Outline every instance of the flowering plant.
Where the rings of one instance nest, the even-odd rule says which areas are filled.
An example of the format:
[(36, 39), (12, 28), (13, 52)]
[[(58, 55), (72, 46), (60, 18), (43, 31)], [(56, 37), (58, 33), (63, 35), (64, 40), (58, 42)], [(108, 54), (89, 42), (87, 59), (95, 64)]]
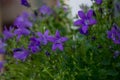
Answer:
[[(120, 71), (119, 69), (120, 65), (120, 56), (119, 58), (120, 52), (119, 46), (120, 42), (120, 29), (118, 25), (120, 25), (119, 21), (119, 16), (115, 17), (115, 13), (113, 13), (114, 9), (111, 5), (112, 4), (109, 4), (114, 2), (111, 0), (93, 0), (93, 5), (90, 9), (86, 10), (82, 10), (78, 11), (78, 15), (80, 19), (73, 21), (70, 17), (69, 12), (70, 14), (69, 7), (65, 9), (64, 5), (65, 6), (63, 2), (58, 0), (57, 4), (58, 4), (56, 8), (52, 8), (46, 5), (41, 6), (38, 10), (34, 10), (34, 15), (32, 12), (32, 14), (25, 12), (16, 18), (13, 24), (9, 29), (5, 27), (3, 34), (1, 37), (0, 42), (0, 53), (4, 54), (6, 57), (5, 56), (5, 61), (1, 62), (0, 63), (0, 69), (5, 68), (5, 70), (0, 77), (2, 78), (0, 79), (13, 80), (20, 80), (18, 79), (25, 80), (54, 80), (52, 79), (59, 80), (80, 80), (78, 79), (85, 80), (97, 80), (95, 79), (102, 80), (117, 80), (119, 79)], [(21, 0), (21, 4), (26, 7), (31, 8), (31, 7), (30, 3), (26, 0)], [(72, 29), (71, 26), (77, 27), (77, 29)]]

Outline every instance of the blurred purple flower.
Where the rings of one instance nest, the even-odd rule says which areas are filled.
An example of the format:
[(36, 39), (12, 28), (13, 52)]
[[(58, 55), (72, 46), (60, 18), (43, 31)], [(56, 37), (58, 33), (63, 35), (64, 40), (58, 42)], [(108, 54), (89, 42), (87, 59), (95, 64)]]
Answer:
[(49, 31), (50, 30), (46, 30), (43, 35), (41, 32), (37, 32), (38, 37), (39, 35), (39, 39), (41, 43), (41, 44), (46, 45), (48, 43)]
[(89, 10), (86, 14), (82, 11), (78, 11), (78, 14), (81, 19), (79, 19), (76, 21), (74, 23), (75, 26), (81, 26), (80, 29), (80, 31), (84, 34), (86, 34), (88, 31), (89, 26), (93, 26), (92, 25), (96, 24), (97, 21), (93, 18), (93, 13), (94, 11), (93, 10)]
[(30, 31), (28, 29), (24, 28), (19, 28), (15, 30), (14, 33), (16, 36), (17, 34), (17, 40), (19, 40), (20, 39), (22, 35), (26, 36), (30, 34)]
[(15, 21), (14, 24), (16, 26), (19, 28), (28, 28), (32, 27), (32, 23), (29, 19), (29, 15), (30, 16), (27, 12), (23, 12), (22, 15), (18, 16)]
[(38, 38), (33, 37), (31, 38), (30, 39), (30, 43), (28, 47), (32, 52), (33, 54), (39, 51), (40, 51), (40, 40), (39, 42)]
[(67, 6), (63, 6), (63, 10), (66, 12), (69, 10)]
[(60, 7), (61, 5), (61, 4), (60, 0), (57, 0), (57, 7)]
[(1, 71), (1, 70), (4, 66), (5, 61), (4, 63), (4, 61), (0, 61), (0, 73)]
[(50, 9), (51, 8), (45, 5), (43, 5), (39, 10), (40, 13), (44, 15), (50, 15), (52, 12), (52, 10)]
[(21, 0), (21, 5), (23, 5), (27, 7), (30, 7), (30, 5), (27, 0)]
[(14, 55), (13, 56), (14, 58), (18, 60), (25, 61), (25, 60), (29, 55), (29, 51), (22, 48), (17, 48), (13, 50)]
[(98, 5), (102, 4), (102, 0), (95, 0), (96, 4), (100, 4)]
[(114, 54), (113, 58), (117, 58), (120, 54), (120, 52), (119, 51), (115, 51)]
[(53, 51), (57, 49), (55, 48), (59, 48), (62, 52), (63, 50), (63, 43), (69, 39), (65, 37), (61, 37), (59, 31), (57, 29), (55, 36), (56, 37), (49, 36), (48, 40), (53, 43), (52, 49)]
[(4, 29), (3, 34), (4, 40), (6, 40), (14, 37), (13, 29), (14, 31), (13, 27), (10, 26), (9, 31), (5, 26), (5, 31)]
[(120, 29), (117, 25), (113, 25), (112, 29), (111, 30), (107, 32), (107, 36), (110, 40), (111, 38), (115, 44), (120, 44)]
[(0, 54), (4, 54), (5, 52), (5, 46), (7, 46), (7, 44), (5, 44), (0, 38)]

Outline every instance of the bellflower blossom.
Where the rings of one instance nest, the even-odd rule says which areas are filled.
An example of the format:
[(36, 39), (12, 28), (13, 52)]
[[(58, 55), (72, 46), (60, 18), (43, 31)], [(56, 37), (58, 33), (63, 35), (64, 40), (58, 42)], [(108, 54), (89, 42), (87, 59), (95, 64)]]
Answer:
[(110, 40), (111, 38), (115, 44), (120, 44), (120, 29), (117, 25), (113, 25), (112, 29), (111, 30), (107, 32), (107, 36)]
[(41, 44), (46, 45), (48, 43), (49, 31), (50, 30), (46, 30), (43, 35), (41, 32), (37, 32), (38, 37), (39, 35), (39, 39), (41, 43)]
[(28, 1), (26, 0), (21, 0), (21, 5), (23, 5), (27, 7), (30, 7), (30, 5)]
[(29, 15), (30, 16), (27, 12), (23, 12), (22, 15), (18, 16), (15, 21), (14, 24), (16, 26), (19, 28), (28, 28), (32, 27), (32, 23), (29, 19)]
[(14, 49), (13, 52), (14, 53), (13, 57), (18, 60), (25, 61), (26, 59), (29, 55), (29, 51), (22, 48), (16, 48), (18, 49)]
[(32, 52), (32, 53), (36, 53), (36, 52), (40, 51), (40, 40), (39, 42), (38, 38), (33, 37), (31, 38), (30, 39), (30, 43), (28, 47)]
[(52, 12), (52, 10), (50, 9), (51, 8), (45, 5), (43, 5), (39, 10), (40, 13), (44, 15), (50, 15)]
[(90, 10), (86, 13), (85, 13), (82, 11), (78, 11), (78, 14), (81, 19), (79, 19), (76, 21), (74, 23), (75, 26), (81, 26), (79, 29), (81, 34), (86, 34), (88, 31), (89, 26), (91, 26), (95, 24), (96, 24), (97, 21), (93, 18), (93, 12), (95, 11), (92, 10)]
[(26, 36), (30, 34), (30, 31), (28, 29), (24, 28), (19, 28), (15, 30), (14, 33), (16, 36), (17, 34), (17, 40), (19, 40), (20, 39), (22, 35)]
[(25, 35), (26, 36), (30, 34), (30, 32), (29, 28), (33, 27), (32, 26), (32, 23), (29, 19), (29, 14), (25, 12), (22, 14), (22, 15), (17, 17), (14, 23), (15, 26), (16, 24), (17, 28), (16, 30), (15, 28), (14, 34), (17, 35), (17, 40), (19, 40), (22, 35)]
[(96, 4), (100, 4), (98, 5), (102, 4), (102, 0), (95, 0)]
[(68, 40), (66, 37), (61, 37), (59, 31), (57, 29), (55, 36), (55, 37), (50, 36), (48, 39), (49, 41), (53, 43), (52, 49), (53, 51), (57, 49), (58, 47), (62, 52), (63, 50), (63, 43)]
[(7, 46), (7, 44), (5, 44), (0, 38), (0, 54), (4, 54), (5, 52), (5, 46)]
[(14, 31), (13, 27), (10, 26), (9, 31), (5, 26), (5, 30), (3, 32), (4, 40), (6, 40), (14, 37), (13, 29)]

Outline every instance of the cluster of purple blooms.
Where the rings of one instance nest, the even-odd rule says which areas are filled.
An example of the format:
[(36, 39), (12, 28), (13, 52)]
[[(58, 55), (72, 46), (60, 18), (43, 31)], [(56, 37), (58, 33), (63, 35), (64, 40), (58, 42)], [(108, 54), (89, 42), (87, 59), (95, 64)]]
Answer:
[(54, 52), (57, 48), (61, 50), (62, 52), (63, 50), (63, 43), (68, 40), (67, 39), (66, 37), (61, 37), (59, 32), (57, 29), (55, 36), (54, 37), (50, 35), (47, 34), (49, 34), (49, 30), (46, 30), (44, 34), (43, 34), (40, 32), (38, 32), (36, 33), (37, 37), (31, 37), (30, 39), (30, 43), (28, 45), (28, 49), (20, 48), (14, 49), (13, 53), (14, 51), (14, 58), (17, 59), (24, 61), (31, 53), (33, 54), (37, 54), (35, 53), (40, 52), (42, 44), (43, 45), (47, 45), (48, 42), (52, 42), (53, 44), (52, 49)]
[[(30, 33), (32, 33), (31, 30), (30, 30), (33, 24), (32, 23), (29, 19), (29, 17), (28, 13), (23, 13), (23, 14), (17, 17), (14, 23), (14, 26), (16, 26), (16, 28), (9, 27), (11, 28), (9, 30), (5, 28), (4, 33), (3, 31), (4, 37), (4, 39), (5, 41), (14, 37), (16, 37), (16, 38), (18, 42), (22, 35), (23, 36), (30, 36), (32, 35), (32, 36), (29, 40), (28, 48), (26, 50), (23, 46), (23, 48), (17, 48), (13, 50), (14, 56), (15, 59), (19, 59), (20, 60), (25, 61), (25, 60), (31, 53), (34, 54), (38, 52), (40, 52), (41, 46), (42, 45), (47, 45), (48, 42), (52, 42), (53, 44), (52, 49), (54, 52), (57, 48), (61, 50), (62, 52), (63, 50), (63, 43), (68, 40), (67, 39), (66, 37), (61, 37), (59, 32), (57, 29), (55, 36), (53, 36), (49, 35), (49, 30), (46, 30), (44, 34), (43, 34), (40, 32), (35, 33), (35, 35), (34, 36)], [(1, 50), (3, 50), (5, 45), (1, 42), (1, 46), (0, 44), (1, 47), (2, 45)]]
[[(81, 18), (79, 19), (78, 20), (74, 22), (74, 25), (79, 27), (79, 32), (84, 35), (87, 35), (88, 33), (88, 28), (91, 26), (95, 25), (97, 22), (95, 18), (94, 17), (94, 12), (91, 8), (90, 11), (89, 9), (87, 13), (83, 13), (85, 12), (81, 10), (82, 11), (78, 11), (78, 16)], [(111, 30), (107, 32), (107, 34), (108, 38), (112, 40), (115, 44), (120, 44), (120, 28), (116, 25), (114, 24)], [(115, 51), (114, 54), (113, 58), (114, 57), (115, 58), (119, 56), (120, 54), (120, 52), (119, 51)], [(102, 5), (102, 0), (95, 0), (96, 4), (100, 5), (101, 3)]]
[[(36, 34), (34, 36), (30, 33), (32, 33), (31, 29), (33, 25), (32, 21), (29, 19), (30, 15), (28, 13), (24, 12), (23, 14), (17, 17), (14, 23), (14, 26), (11, 26), (8, 30), (5, 26), (5, 30), (3, 32), (3, 39), (4, 40), (0, 39), (0, 53), (5, 53), (5, 47), (8, 46), (4, 43), (9, 39), (13, 39), (11, 38), (16, 37), (16, 39), (18, 42), (21, 38), (21, 36), (29, 36), (32, 38), (30, 38), (29, 39), (29, 43), (27, 49), (23, 48), (25, 47), (19, 48), (15, 48), (13, 51), (13, 57), (18, 60), (25, 61), (28, 56), (32, 54), (35, 54), (41, 51), (41, 46), (43, 45), (47, 45), (49, 41), (50, 42), (54, 44), (52, 44), (52, 49), (54, 52), (57, 48), (62, 51), (63, 51), (63, 46), (64, 42), (68, 40), (66, 37), (62, 37), (61, 38), (60, 33), (57, 29), (56, 32), (55, 36), (53, 36), (49, 35), (49, 30), (46, 30), (43, 35), (41, 32), (34, 33)], [(78, 11), (78, 16), (81, 18), (74, 22), (75, 27), (76, 26), (79, 26), (79, 29), (80, 33), (85, 35), (88, 34), (89, 27), (95, 25), (97, 22), (95, 18), (94, 17), (94, 12), (91, 8), (86, 14), (84, 11)], [(120, 44), (120, 29), (117, 25), (113, 25), (112, 29), (109, 31), (107, 33), (109, 39), (112, 39), (115, 44)], [(40, 13), (44, 15), (48, 15), (52, 14), (52, 13), (51, 9), (47, 6), (43, 5), (39, 10)], [(28, 1), (26, 0), (21, 0), (21, 4), (27, 7), (30, 7), (30, 5)], [(102, 0), (95, 0), (96, 4), (102, 4)], [(119, 51), (116, 51), (114, 55), (114, 57), (118, 56), (120, 54)], [(0, 62), (0, 69), (2, 68), (4, 63), (2, 62)], [(49, 55), (51, 54), (47, 51), (46, 54)], [(58, 1), (58, 6), (60, 6), (60, 4)], [(31, 37), (31, 34), (33, 36)]]
[[(2, 54), (6, 52), (5, 47), (8, 45), (4, 42), (6, 42), (11, 39), (15, 38), (18, 43), (23, 35), (23, 37), (28, 36), (30, 36), (29, 41), (27, 49), (25, 47), (12, 49), (13, 51), (13, 57), (18, 60), (25, 61), (28, 56), (32, 54), (35, 54), (41, 51), (41, 46), (43, 45), (47, 45), (49, 41), (50, 42), (53, 43), (52, 48), (53, 52), (54, 51), (58, 48), (59, 50), (63, 51), (63, 43), (68, 40), (66, 37), (62, 37), (61, 38), (60, 33), (57, 29), (56, 32), (55, 36), (53, 36), (49, 35), (49, 30), (46, 30), (44, 34), (43, 34), (40, 32), (34, 33), (36, 32), (32, 32), (32, 28), (33, 24), (32, 20), (30, 20), (30, 17), (33, 16), (27, 13), (28, 12), (23, 12), (23, 14), (17, 17), (14, 23), (14, 25), (10, 26), (9, 29), (6, 27), (4, 28), (3, 35), (3, 39), (0, 39), (0, 53)], [(52, 14), (52, 12), (51, 8), (45, 5), (44, 5), (39, 8), (39, 12), (44, 15), (48, 15)], [(28, 1), (26, 0), (21, 0), (21, 4), (27, 7), (30, 7), (30, 5)], [(1, 70), (4, 64), (4, 61), (3, 61), (1, 62), (0, 63), (0, 68)], [(49, 56), (51, 54), (47, 51), (46, 51), (45, 55)], [(31, 34), (33, 33), (36, 35)], [(34, 19), (33, 20), (34, 22)]]

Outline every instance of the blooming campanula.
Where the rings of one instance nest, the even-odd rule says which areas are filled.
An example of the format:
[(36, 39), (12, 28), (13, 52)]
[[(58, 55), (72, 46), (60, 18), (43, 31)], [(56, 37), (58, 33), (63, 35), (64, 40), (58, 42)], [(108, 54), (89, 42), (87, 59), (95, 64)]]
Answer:
[(32, 37), (31, 36), (29, 46), (28, 47), (31, 51), (33, 54), (40, 51), (41, 50), (40, 47), (40, 42), (38, 38)]
[(13, 32), (14, 29), (11, 25), (9, 29), (9, 31), (5, 26), (4, 32), (3, 30), (3, 34), (4, 40), (6, 40), (14, 37), (14, 33)]
[(48, 38), (49, 41), (53, 43), (52, 48), (53, 51), (57, 49), (58, 47), (62, 52), (63, 50), (63, 43), (69, 39), (65, 37), (61, 37), (59, 31), (57, 29), (55, 36), (56, 37), (52, 37), (52, 36)]
[(30, 15), (26, 12), (24, 12), (19, 16), (18, 16), (14, 22), (14, 25), (18, 27), (19, 28), (28, 28), (32, 27), (33, 24), (32, 23), (29, 19)]
[(29, 55), (29, 51), (22, 48), (19, 49), (19, 48), (15, 49), (13, 51), (14, 54), (13, 57), (18, 60), (25, 61), (26, 59)]
[(116, 25), (114, 24), (111, 30), (107, 32), (107, 36), (110, 40), (111, 38), (115, 44), (120, 44), (120, 28)]
[(91, 26), (95, 24), (96, 24), (97, 21), (93, 18), (93, 12), (95, 11), (92, 10), (90, 10), (86, 13), (85, 13), (82, 11), (78, 11), (78, 14), (81, 19), (79, 19), (76, 21), (74, 23), (75, 26), (81, 26), (79, 30), (80, 30), (80, 33), (85, 34), (89, 31), (88, 30), (89, 26)]
[(30, 5), (28, 1), (26, 0), (21, 0), (21, 5), (23, 5), (27, 7), (30, 7)]
[(40, 40), (41, 44), (46, 45), (48, 43), (49, 31), (50, 30), (46, 30), (43, 35), (41, 32), (37, 32), (38, 37), (39, 35), (39, 42)]
[(45, 5), (44, 5), (40, 7), (39, 12), (44, 15), (50, 15), (52, 12), (51, 8)]

